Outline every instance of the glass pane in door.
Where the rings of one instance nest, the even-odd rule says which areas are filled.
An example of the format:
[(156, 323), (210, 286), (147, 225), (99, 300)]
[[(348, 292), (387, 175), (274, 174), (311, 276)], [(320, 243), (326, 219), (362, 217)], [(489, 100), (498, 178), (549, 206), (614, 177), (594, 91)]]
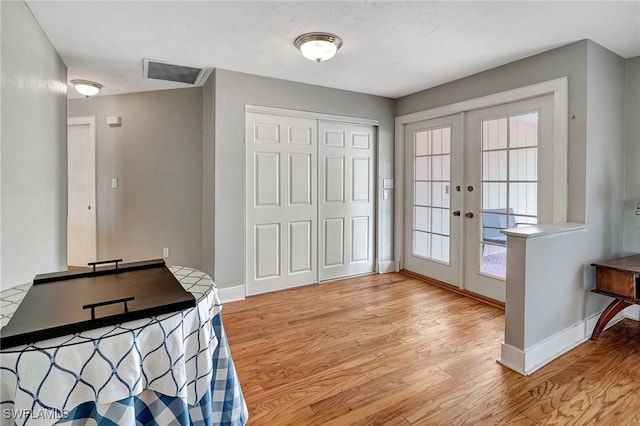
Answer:
[(480, 264), (480, 273), (501, 279), (506, 279), (506, 258), (507, 254), (506, 237), (501, 231), (508, 228), (537, 223), (538, 207), (537, 195), (538, 191), (538, 112), (499, 117), (482, 121), (482, 158), (482, 223), (479, 248)]
[(443, 263), (449, 264), (450, 258), (450, 188), (451, 152), (451, 126), (438, 128), (422, 130), (414, 132), (414, 162), (413, 185), (414, 189), (413, 206), (413, 255)]

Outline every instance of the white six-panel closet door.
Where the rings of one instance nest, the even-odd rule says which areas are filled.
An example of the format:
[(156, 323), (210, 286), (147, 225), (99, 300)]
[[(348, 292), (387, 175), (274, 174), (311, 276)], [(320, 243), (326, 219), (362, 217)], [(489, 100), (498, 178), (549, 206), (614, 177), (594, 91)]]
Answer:
[(319, 121), (319, 174), (318, 179), (319, 211), (319, 281), (366, 273), (374, 271), (374, 232), (375, 220), (374, 185), (375, 179), (374, 172), (375, 128), (371, 126), (337, 122)]
[(246, 118), (246, 184), (247, 204), (246, 208), (247, 294), (257, 294), (317, 282), (317, 171), (316, 167), (317, 143), (317, 120), (247, 113)]

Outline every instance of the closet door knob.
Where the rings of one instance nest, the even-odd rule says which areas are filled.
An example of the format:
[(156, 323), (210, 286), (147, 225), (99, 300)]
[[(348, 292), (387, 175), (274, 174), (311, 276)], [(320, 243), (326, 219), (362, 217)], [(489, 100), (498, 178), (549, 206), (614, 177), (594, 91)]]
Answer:
[(453, 212), (453, 216), (456, 216), (457, 217), (461, 215), (461, 214), (460, 210), (457, 210)]
[(471, 212), (467, 212), (466, 214), (465, 212), (465, 217), (468, 218), (473, 218), (474, 216), (475, 215)]

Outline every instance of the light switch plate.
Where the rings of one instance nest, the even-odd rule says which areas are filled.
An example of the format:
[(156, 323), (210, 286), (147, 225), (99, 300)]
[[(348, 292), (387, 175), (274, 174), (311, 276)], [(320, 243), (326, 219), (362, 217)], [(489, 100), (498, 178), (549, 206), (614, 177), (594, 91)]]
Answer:
[(112, 188), (113, 189), (117, 189), (118, 185), (118, 183), (117, 178), (112, 178), (111, 184)]
[(394, 188), (394, 180), (392, 179), (383, 179), (383, 188), (386, 189), (390, 189)]

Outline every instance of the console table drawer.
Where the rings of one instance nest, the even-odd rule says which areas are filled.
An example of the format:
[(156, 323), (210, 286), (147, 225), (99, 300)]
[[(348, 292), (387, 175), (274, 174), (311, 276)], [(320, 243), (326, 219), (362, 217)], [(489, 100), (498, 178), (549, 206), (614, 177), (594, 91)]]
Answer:
[(609, 293), (627, 298), (633, 299), (637, 298), (636, 287), (636, 275), (632, 273), (612, 269), (596, 268), (596, 289)]

